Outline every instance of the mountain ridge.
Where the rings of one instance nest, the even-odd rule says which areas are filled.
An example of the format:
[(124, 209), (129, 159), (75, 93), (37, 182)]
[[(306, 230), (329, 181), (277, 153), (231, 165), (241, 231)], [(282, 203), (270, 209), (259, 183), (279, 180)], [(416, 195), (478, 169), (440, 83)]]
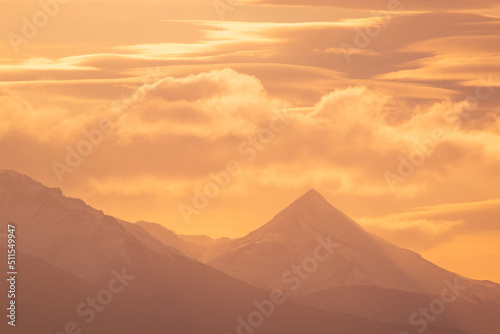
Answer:
[[(239, 319), (255, 313), (255, 302), (269, 299), (269, 292), (252, 286), (186, 256), (171, 246), (163, 244), (140, 226), (105, 214), (87, 205), (82, 201), (68, 198), (28, 177), (3, 172), (0, 176), (0, 227), (12, 223), (16, 225), (17, 253), (20, 259), (19, 270), (21, 275), (26, 274), (20, 282), (20, 288), (30, 295), (22, 294), (19, 298), (23, 319), (15, 329), (23, 333), (46, 332), (57, 332), (78, 315), (74, 310), (83, 301), (92, 301), (89, 296), (95, 296), (106, 308), (90, 324), (80, 323), (83, 329), (94, 334), (107, 334), (117, 332), (125, 334), (149, 333), (196, 334), (217, 334), (236, 331)], [(405, 325), (389, 324), (352, 315), (327, 311), (288, 300), (254, 332), (261, 334), (273, 334), (279, 332), (294, 334), (307, 334), (312, 327), (317, 334), (356, 334), (369, 331), (375, 334), (404, 331)], [(114, 297), (119, 301), (108, 304), (102, 296), (114, 270), (127, 273), (132, 281), (125, 291)], [(460, 331), (433, 327), (428, 334), (464, 334)], [(0, 327), (2, 332), (14, 333), (5, 321)], [(0, 289), (7, 291), (7, 280), (1, 280)], [(7, 307), (4, 303), (7, 299), (0, 299), (0, 307)], [(28, 274), (40, 272), (44, 275)], [(13, 178), (21, 181), (13, 183)]]
[[(279, 287), (279, 282), (283, 283), (281, 275), (289, 266), (300, 262), (318, 246), (310, 241), (331, 232), (334, 241), (344, 241), (339, 250), (302, 284), (305, 289), (298, 291), (312, 293), (322, 291), (314, 286), (324, 289), (347, 284), (354, 286), (367, 280), (373, 284), (369, 276), (361, 275), (363, 267), (353, 267), (360, 255), (352, 251), (363, 246), (362, 240), (371, 240), (367, 232), (330, 204), (317, 192), (309, 191), (295, 203), (275, 216), (275, 220), (265, 228), (257, 230), (240, 239), (229, 241), (230, 250), (223, 252), (224, 256), (208, 260), (209, 267), (190, 258), (174, 247), (154, 237), (156, 233), (137, 225), (107, 215), (89, 206), (80, 200), (66, 197), (59, 191), (46, 187), (27, 176), (20, 176), (13, 172), (1, 172), (0, 177), (0, 223), (14, 222), (18, 223), (19, 248), (26, 254), (83, 279), (88, 283), (102, 282), (109, 273), (110, 268), (130, 267), (133, 272), (141, 273), (140, 288), (132, 292), (131, 303), (137, 303), (146, 294), (153, 304), (169, 310), (169, 320), (176, 324), (177, 333), (201, 333), (206, 326), (218, 329), (207, 333), (218, 333), (227, 322), (227, 314), (245, 313), (245, 308), (252, 306), (252, 295), (264, 296), (263, 292)], [(287, 316), (280, 321), (295, 322), (294, 326), (278, 321), (279, 316), (270, 320), (271, 324), (257, 333), (273, 333), (286, 328), (292, 334), (305, 333), (297, 321), (313, 324), (321, 319), (328, 324), (316, 333), (337, 333), (340, 327), (343, 334), (358, 334), (369, 330), (374, 333), (400, 332), (406, 325), (385, 325), (377, 319), (365, 320), (370, 316), (347, 315), (329, 310), (328, 301), (322, 301), (324, 307), (319, 306), (314, 301), (307, 300), (308, 307), (302, 306), (290, 299), (291, 304), (283, 309)], [(239, 268), (244, 271), (236, 274), (225, 268), (218, 268), (214, 261), (230, 259), (236, 256), (237, 261), (231, 264), (232, 268)], [(137, 315), (134, 307), (123, 309), (131, 320), (151, 322), (156, 321), (145, 315)], [(199, 312), (196, 329), (181, 320), (195, 309)], [(429, 328), (429, 333), (464, 333), (459, 330)], [(321, 268), (335, 271), (340, 268), (341, 275), (333, 276), (323, 272)], [(206, 312), (212, 313), (218, 321), (204, 322)], [(109, 332), (111, 324), (98, 323), (108, 329), (102, 331), (94, 330), (96, 334)], [(134, 327), (131, 323), (123, 328), (125, 333), (129, 334)], [(331, 217), (339, 219), (338, 224), (328, 224)], [(383, 275), (382, 279), (391, 281), (391, 276)], [(223, 302), (213, 300), (214, 296), (219, 296)], [(374, 266), (369, 260), (362, 265)], [(37, 303), (51, 302), (43, 299)], [(293, 219), (289, 226), (286, 219)], [(12, 179), (19, 179), (19, 185)], [(173, 305), (165, 302), (175, 301)], [(218, 306), (213, 310), (213, 303)], [(168, 325), (161, 321), (162, 326)]]

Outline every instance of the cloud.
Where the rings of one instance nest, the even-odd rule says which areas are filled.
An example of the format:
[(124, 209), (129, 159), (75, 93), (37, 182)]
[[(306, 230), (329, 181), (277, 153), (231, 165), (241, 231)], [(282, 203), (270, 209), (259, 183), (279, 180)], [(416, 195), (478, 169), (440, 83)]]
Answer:
[(79, 114), (73, 113), (69, 110), (55, 106), (51, 107), (47, 107), (35, 108), (28, 102), (4, 89), (0, 90), (0, 118), (2, 125), (0, 128), (0, 138), (10, 135), (23, 135), (34, 138), (45, 142), (57, 139), (67, 140), (72, 137), (84, 127), (88, 125), (98, 118), (98, 114), (96, 110), (90, 110), (85, 113)]
[(313, 5), (320, 6), (327, 6), (345, 8), (379, 10), (386, 10), (389, 8), (401, 8), (401, 10), (426, 10), (430, 11), (443, 10), (452, 10), (450, 11), (469, 9), (485, 9), (498, 8), (498, 3), (493, 0), (485, 0), (475, 1), (471, 0), (445, 1), (441, 1), (437, 2), (429, 0), (416, 1), (404, 0), (363, 0), (359, 1), (337, 0), (315, 0), (311, 1), (299, 0), (252, 0), (244, 2), (259, 5), (268, 4), (290, 6), (309, 6)]
[[(67, 195), (82, 197), (93, 205), (125, 219), (157, 221), (187, 232), (228, 231), (233, 235), (247, 233), (311, 187), (320, 190), (336, 206), (355, 218), (368, 216), (382, 235), (428, 249), (457, 240), (462, 236), (497, 230), (498, 208), (476, 203), (498, 197), (500, 158), (500, 95), (498, 58), (500, 31), (497, 0), (430, 1), (258, 0), (240, 2), (221, 22), (210, 1), (201, 6), (199, 0), (177, 1), (108, 0), (101, 3), (78, 1), (67, 7), (16, 55), (5, 37), (0, 44), (6, 51), (0, 60), (0, 149), (3, 167), (22, 171), (52, 186), (60, 186)], [(191, 201), (194, 190), (210, 180), (210, 173), (224, 170), (231, 159), (242, 163), (242, 171), (199, 217), (191, 228), (184, 225), (177, 204)], [(60, 184), (52, 168), (53, 161), (66, 162), (68, 147), (74, 149), (104, 119), (109, 119), (115, 128)], [(0, 1), (4, 26), (18, 33), (23, 25), (20, 18), (34, 14), (28, 1)], [(280, 110), (285, 112), (291, 122), (262, 149), (257, 149), (256, 136)], [(385, 176), (387, 172), (397, 175), (406, 168), (407, 173), (391, 188)], [(257, 154), (251, 162), (238, 148), (242, 143)], [(346, 43), (356, 48), (348, 63), (344, 50)], [(426, 150), (424, 162), (408, 167), (408, 161), (418, 159)], [(403, 7), (389, 15), (385, 10), (400, 3)], [(492, 93), (474, 108), (474, 98)], [(110, 26), (109, 13), (115, 13), (119, 4), (119, 14)], [(435, 141), (435, 130), (443, 132), (443, 140)], [(458, 203), (451, 208), (435, 206), (444, 203)], [(493, 83), (481, 88), (484, 80)]]
[(151, 84), (145, 84), (137, 88), (129, 95), (112, 101), (107, 105), (96, 106), (82, 112), (77, 112), (57, 107), (35, 108), (29, 103), (4, 89), (1, 94), (3, 129), (0, 135), (8, 132), (17, 131), (46, 140), (52, 140), (56, 136), (65, 140), (77, 139), (83, 130), (95, 127), (99, 120), (110, 119), (117, 124), (116, 137), (124, 137), (137, 135), (155, 137), (159, 135), (187, 135), (207, 137), (233, 135), (244, 136), (253, 133), (260, 124), (268, 119), (273, 113), (281, 110), (287, 106), (285, 102), (269, 96), (259, 80), (254, 77), (242, 74), (230, 69), (223, 69), (180, 78), (167, 77)]
[(283, 101), (269, 96), (259, 80), (254, 77), (242, 74), (230, 69), (223, 69), (180, 78), (166, 78), (154, 84), (142, 86), (130, 99), (132, 102), (137, 101), (137, 105), (127, 119), (119, 122), (117, 132), (125, 136), (132, 136), (136, 134), (154, 137), (164, 134), (190, 135), (198, 137), (215, 138), (223, 136), (248, 136), (252, 134), (274, 114), (284, 109), (288, 105)]
[[(295, 148), (293, 157), (281, 154), (278, 147), (272, 156), (268, 156), (269, 161), (276, 163), (275, 169), (281, 170), (282, 179), (288, 172), (292, 174), (296, 173), (292, 163), (294, 159), (313, 161), (317, 166), (310, 169), (317, 175), (325, 175), (319, 169), (326, 170), (330, 167), (342, 180), (342, 187), (337, 187), (338, 191), (358, 193), (364, 188), (371, 195), (392, 193), (383, 176), (385, 171), (398, 169), (400, 155), (410, 155), (415, 148), (429, 141), (435, 129), (445, 129), (459, 138), (468, 138), (467, 135), (445, 121), (445, 116), (466, 109), (467, 103), (454, 103), (446, 101), (423, 106), (410, 107), (384, 90), (371, 90), (365, 87), (352, 87), (342, 90), (338, 90), (328, 94), (319, 101), (310, 113), (296, 115), (286, 135), (302, 133), (298, 136), (288, 137), (288, 142), (281, 141), (280, 145), (291, 145)], [(420, 168), (423, 174), (408, 180), (398, 190), (398, 194), (413, 197), (420, 191), (425, 191), (427, 183), (438, 180), (439, 174), (432, 175), (436, 162), (430, 162)], [(307, 183), (308, 172), (295, 177), (295, 183), (302, 179)], [(432, 149), (439, 149), (441, 142), (435, 142)]]
[(371, 219), (358, 219), (358, 222), (370, 231), (381, 237), (394, 243), (402, 247), (408, 248), (417, 251), (428, 251), (442, 244), (448, 243), (461, 233), (456, 232), (464, 223), (462, 220), (439, 220), (417, 219), (411, 220), (398, 219), (389, 216)]
[(500, 199), (486, 201), (445, 204), (427, 207), (414, 208), (405, 212), (378, 217), (365, 217), (357, 220), (371, 231), (401, 246), (421, 251), (428, 251), (462, 236), (471, 235), (482, 235), (489, 233), (498, 233), (500, 229), (497, 218), (500, 213)]
[[(360, 12), (356, 17), (331, 22), (321, 21), (293, 22), (241, 22), (210, 20), (168, 20), (160, 23), (174, 31), (182, 31), (185, 35), (182, 39), (169, 35), (166, 40), (156, 33), (145, 43), (135, 37), (127, 41), (116, 40), (105, 50), (97, 48), (71, 56), (59, 57), (40, 51), (37, 58), (3, 62), (0, 66), (0, 75), (8, 80), (3, 85), (19, 91), (37, 94), (37, 100), (46, 99), (47, 92), (54, 98), (72, 95), (80, 103), (97, 102), (118, 96), (139, 85), (147, 67), (159, 67), (165, 76), (178, 77), (227, 67), (258, 77), (269, 92), (278, 93), (289, 101), (310, 105), (331, 90), (356, 85), (389, 88), (410, 99), (436, 99), (445, 95), (458, 99), (468, 95), (478, 82), (479, 76), (498, 75), (497, 60), (495, 49), (499, 22), (497, 17), (463, 12), (402, 13), (392, 16), (387, 26), (380, 28), (378, 34), (368, 36), (366, 31), (376, 29), (382, 19), (376, 19), (366, 12)], [(352, 63), (348, 64), (340, 44), (345, 43), (355, 46), (360, 34), (368, 37), (369, 43), (359, 48), (351, 55)], [(492, 101), (481, 108), (493, 108)]]
[[(287, 189), (292, 192), (310, 188), (326, 189), (329, 195), (336, 198), (357, 198), (360, 203), (391, 201), (397, 207), (424, 205), (447, 198), (451, 201), (469, 201), (481, 196), (494, 196), (495, 184), (500, 186), (495, 167), (500, 165), (500, 136), (498, 116), (490, 116), (493, 122), (478, 122), (466, 119), (461, 123), (446, 121), (451, 116), (460, 115), (471, 107), (467, 101), (454, 102), (446, 98), (438, 102), (410, 103), (389, 89), (354, 86), (334, 90), (325, 94), (313, 105), (297, 108), (292, 102), (272, 96), (257, 77), (226, 68), (184, 76), (168, 76), (139, 86), (121, 99), (82, 110), (75, 110), (48, 105), (36, 106), (3, 89), (1, 98), (0, 124), (10, 124), (0, 128), (0, 147), (6, 147), (16, 140), (30, 156), (36, 163), (22, 171), (35, 176), (39, 173), (54, 182), (55, 178), (51, 166), (53, 161), (65, 162), (68, 146), (73, 147), (86, 138), (82, 132), (97, 128), (100, 121), (110, 119), (115, 128), (72, 174), (66, 174), (65, 187), (74, 191), (84, 189), (89, 196), (102, 199), (97, 193), (110, 193), (115, 198), (140, 198), (139, 193), (151, 187), (148, 197), (155, 193), (165, 201), (175, 201), (210, 179), (209, 174), (223, 170), (230, 159), (241, 162), (243, 170), (240, 176), (234, 178), (226, 191), (234, 194), (234, 198), (247, 198), (260, 189)], [(427, 147), (436, 128), (446, 133), (446, 140), (432, 143), (432, 150), (423, 163), (393, 189), (388, 185), (385, 175), (388, 171), (397, 175), (401, 157), (408, 160), (415, 150)], [(256, 158), (249, 163), (239, 149), (243, 142), (250, 142), (261, 129), (268, 127), (272, 118), (284, 110), (291, 122), (283, 130), (273, 135), (273, 140), (262, 149), (255, 149)], [(460, 221), (464, 217), (457, 215), (431, 218), (436, 221)], [(13, 155), (5, 154), (5, 164), (18, 168)], [(119, 179), (129, 180), (121, 185)], [(174, 189), (167, 194), (164, 189)]]

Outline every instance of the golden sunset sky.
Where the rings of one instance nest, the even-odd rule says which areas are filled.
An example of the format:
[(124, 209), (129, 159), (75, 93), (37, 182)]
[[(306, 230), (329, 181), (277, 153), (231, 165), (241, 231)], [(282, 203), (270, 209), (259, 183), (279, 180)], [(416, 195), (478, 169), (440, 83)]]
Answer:
[[(78, 0), (68, 1), (0, 0), (0, 168), (20, 171), (49, 186), (61, 188), (65, 195), (79, 198), (111, 215), (130, 221), (146, 220), (159, 223), (180, 233), (237, 237), (259, 227), (311, 187), (324, 195), (330, 203), (378, 235), (417, 252), (445, 268), (473, 278), (500, 281), (500, 46), (500, 6), (497, 0), (399, 0), (264, 0), (260, 1), (164, 0)], [(200, 210), (193, 201), (195, 193), (213, 190), (211, 174), (225, 172), (230, 162), (239, 166), (226, 185)], [(67, 161), (68, 149), (89, 153), (82, 157)], [(113, 129), (104, 134), (101, 125), (103, 121)], [(85, 145), (88, 134), (94, 134), (92, 146)]]

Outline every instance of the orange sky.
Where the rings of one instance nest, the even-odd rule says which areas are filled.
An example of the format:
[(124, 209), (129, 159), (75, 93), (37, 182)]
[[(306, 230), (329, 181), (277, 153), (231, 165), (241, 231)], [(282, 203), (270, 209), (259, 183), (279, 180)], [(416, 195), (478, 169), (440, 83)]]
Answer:
[[(0, 39), (0, 168), (15, 169), (122, 219), (155, 221), (182, 233), (238, 237), (258, 227), (307, 190), (314, 187), (332, 203), (371, 230), (401, 246), (415, 250), (440, 265), (470, 277), (500, 281), (500, 221), (500, 108), (500, 8), (495, 0), (429, 1), (307, 0), (218, 1), (218, 12), (212, 0), (127, 0), (38, 2), (0, 0), (0, 25), (4, 38)], [(217, 194), (206, 203), (193, 203), (195, 189), (213, 191)], [(213, 189), (211, 173), (231, 175), (223, 189)], [(68, 149), (91, 152), (69, 166), (66, 160)], [(94, 134), (94, 144), (85, 147), (86, 134)], [(238, 165), (233, 174), (227, 174), (230, 161)], [(105, 133), (101, 124), (105, 119), (113, 129)]]

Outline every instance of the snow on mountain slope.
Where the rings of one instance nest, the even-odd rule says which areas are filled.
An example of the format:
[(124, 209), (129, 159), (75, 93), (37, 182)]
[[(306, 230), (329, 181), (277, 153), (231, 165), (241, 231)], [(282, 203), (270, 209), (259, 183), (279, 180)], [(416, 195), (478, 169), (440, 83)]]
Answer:
[[(304, 258), (313, 254), (318, 238), (330, 239), (340, 245), (325, 262), (319, 264), (317, 271), (301, 284), (300, 288), (289, 292), (295, 294), (302, 294), (342, 286), (373, 286), (439, 296), (445, 279), (452, 281), (458, 276), (437, 266), (422, 258), (419, 254), (398, 247), (370, 233), (343, 213), (332, 206), (315, 190), (310, 190), (277, 215), (268, 223), (244, 237), (233, 242), (230, 249), (207, 263), (238, 278), (260, 287), (270, 288), (274, 287), (287, 288), (287, 283), (283, 281), (282, 273), (294, 265), (301, 265)], [(496, 286), (484, 293), (485, 283), (464, 278), (459, 278), (470, 286), (468, 292), (463, 297), (500, 300), (500, 293), (496, 290)]]
[[(120, 333), (125, 334), (149, 333), (156, 334), (209, 334), (236, 333), (240, 317), (246, 319), (256, 312), (255, 302), (271, 298), (269, 292), (251, 286), (185, 256), (173, 248), (164, 245), (139, 226), (116, 219), (86, 205), (82, 200), (63, 197), (60, 190), (48, 188), (24, 175), (9, 171), (0, 171), (0, 227), (10, 222), (15, 223), (19, 268), (19, 309), (22, 313), (19, 330), (24, 333), (47, 332), (60, 333), (68, 321), (75, 320), (85, 333), (100, 334)], [(288, 333), (293, 334), (352, 334), (369, 333), (375, 334), (398, 333), (409, 328), (405, 325), (390, 324), (346, 314), (320, 310), (288, 300), (254, 330), (256, 334)], [(102, 294), (110, 285), (114, 269), (133, 277), (125, 290), (114, 296), (112, 303), (105, 302)], [(104, 304), (104, 310), (98, 311), (95, 319), (87, 324), (76, 312), (77, 306), (93, 296)], [(428, 334), (464, 334), (458, 330), (431, 327)], [(17, 331), (7, 327), (4, 321), (0, 328), (1, 333), (13, 333)], [(7, 291), (7, 280), (0, 282), (0, 290)], [(0, 306), (4, 307), (5, 298), (1, 300)], [(6, 249), (0, 245), (3, 254)]]
[(113, 263), (130, 263), (130, 251), (138, 246), (145, 246), (165, 256), (173, 262), (173, 254), (177, 257), (183, 257), (180, 252), (157, 241), (135, 224), (128, 223), (107, 215), (85, 204), (82, 200), (64, 197), (59, 189), (46, 187), (26, 176), (10, 171), (0, 171), (0, 223), (13, 222), (21, 222), (18, 231), (20, 246), (25, 254), (34, 256), (82, 278), (89, 282), (95, 281)]
[[(267, 224), (232, 243), (230, 249), (211, 260), (208, 264), (252, 285), (263, 288), (281, 288), (297, 300), (319, 308), (355, 314), (383, 321), (408, 322), (409, 314), (400, 311), (417, 310), (437, 298), (441, 298), (443, 289), (449, 284), (463, 287), (459, 294), (460, 303), (454, 304), (445, 315), (440, 317), (438, 324), (447, 326), (452, 325), (475, 333), (490, 334), (491, 329), (500, 324), (494, 314), (500, 310), (500, 286), (495, 283), (468, 279), (441, 268), (422, 258), (419, 254), (398, 247), (370, 233), (344, 214), (332, 206), (316, 191), (310, 190), (277, 215)], [(313, 257), (318, 244), (324, 244), (326, 239), (337, 245), (331, 255), (314, 266), (307, 259)], [(467, 313), (480, 315), (466, 317)]]
[(186, 255), (200, 262), (204, 263), (210, 260), (215, 256), (227, 250), (232, 240), (228, 238), (213, 239), (206, 236), (199, 236), (179, 235), (159, 224), (141, 221), (136, 223), (152, 236), (162, 242), (163, 244), (171, 246), (177, 249)]

